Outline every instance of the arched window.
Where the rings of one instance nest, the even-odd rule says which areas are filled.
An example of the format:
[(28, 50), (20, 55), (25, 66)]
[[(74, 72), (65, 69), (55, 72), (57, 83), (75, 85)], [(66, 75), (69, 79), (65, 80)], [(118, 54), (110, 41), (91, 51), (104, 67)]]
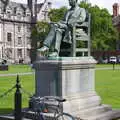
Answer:
[(31, 17), (31, 12), (28, 7), (25, 12), (26, 13), (26, 17)]
[(12, 12), (12, 8), (9, 6), (7, 6), (6, 9), (6, 14), (8, 18), (11, 18)]
[(19, 20), (20, 20), (23, 15), (24, 11), (23, 10), (21, 7), (17, 7), (16, 10), (16, 15)]

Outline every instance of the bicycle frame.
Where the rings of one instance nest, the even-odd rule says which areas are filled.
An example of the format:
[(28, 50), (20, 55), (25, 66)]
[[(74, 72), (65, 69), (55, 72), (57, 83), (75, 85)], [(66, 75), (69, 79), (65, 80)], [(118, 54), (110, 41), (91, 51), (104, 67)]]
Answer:
[[(64, 113), (63, 110), (63, 103), (65, 100), (66, 99), (62, 99), (58, 97), (50, 96), (46, 96), (41, 98), (39, 97), (33, 97), (33, 101), (36, 107), (36, 108), (32, 110), (35, 112), (35, 117), (34, 115), (35, 119), (33, 120), (46, 120), (46, 116), (47, 118), (51, 118), (47, 120), (58, 120), (59, 117), (62, 118), (61, 120), (65, 117), (69, 118), (68, 119), (70, 118), (70, 120), (74, 120), (72, 116), (67, 113)], [(51, 114), (52, 114), (52, 116), (48, 116)]]

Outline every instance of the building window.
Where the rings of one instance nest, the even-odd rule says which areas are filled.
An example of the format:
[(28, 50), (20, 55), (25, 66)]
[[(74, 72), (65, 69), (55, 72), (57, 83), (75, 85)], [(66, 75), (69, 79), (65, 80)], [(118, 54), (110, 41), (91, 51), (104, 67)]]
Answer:
[(30, 37), (27, 37), (27, 45), (31, 44), (31, 41)]
[(11, 18), (11, 14), (10, 11), (7, 11), (7, 17), (10, 18)]
[(8, 58), (10, 58), (11, 60), (12, 56), (12, 49), (10, 48), (5, 49), (7, 50), (7, 54)]
[(31, 14), (27, 13), (26, 16), (30, 17), (30, 15)]
[(7, 41), (10, 42), (12, 41), (12, 34), (11, 33), (7, 33)]
[(27, 56), (30, 56), (30, 49), (27, 49)]
[(18, 58), (22, 58), (22, 49), (18, 49), (17, 52), (17, 54)]
[(18, 45), (21, 45), (22, 44), (22, 40), (21, 37), (18, 37)]
[(22, 31), (21, 30), (21, 26), (19, 24), (18, 26), (18, 32)]
[(27, 26), (27, 32), (30, 32), (31, 29), (30, 26)]
[(17, 13), (17, 17), (20, 21), (21, 19), (21, 13)]

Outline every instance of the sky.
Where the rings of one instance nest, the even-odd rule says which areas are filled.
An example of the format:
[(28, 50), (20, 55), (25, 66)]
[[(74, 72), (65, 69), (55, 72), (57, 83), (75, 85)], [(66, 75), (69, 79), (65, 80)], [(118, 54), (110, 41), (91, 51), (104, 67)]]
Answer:
[[(110, 14), (111, 13), (112, 15), (112, 5), (115, 3), (120, 3), (120, 0), (87, 0), (93, 5), (97, 5), (101, 8), (107, 8)], [(68, 0), (47, 0), (50, 1), (54, 4), (52, 6), (56, 8), (58, 8), (62, 6), (68, 6)], [(10, 0), (13, 1), (23, 3), (27, 3), (27, 0)], [(44, 2), (44, 0), (38, 0), (38, 2)], [(79, 1), (81, 0), (77, 0)]]

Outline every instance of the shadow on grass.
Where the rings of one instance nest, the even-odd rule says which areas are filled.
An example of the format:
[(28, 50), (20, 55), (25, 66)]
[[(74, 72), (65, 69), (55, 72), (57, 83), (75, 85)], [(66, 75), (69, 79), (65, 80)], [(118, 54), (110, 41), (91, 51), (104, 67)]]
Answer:
[(13, 113), (13, 109), (11, 108), (0, 108), (0, 115), (10, 114)]

